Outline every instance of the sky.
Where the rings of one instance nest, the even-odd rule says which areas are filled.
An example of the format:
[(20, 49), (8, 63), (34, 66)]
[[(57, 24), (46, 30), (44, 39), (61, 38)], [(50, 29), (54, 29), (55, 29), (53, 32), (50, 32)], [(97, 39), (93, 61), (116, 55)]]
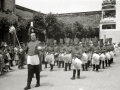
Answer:
[(30, 9), (41, 12), (41, 13), (45, 13), (46, 14), (51, 12), (55, 14), (68, 13), (83, 12), (93, 11), (97, 11), (101, 10), (102, 5), (102, 1), (104, 0), (16, 0), (16, 4)]

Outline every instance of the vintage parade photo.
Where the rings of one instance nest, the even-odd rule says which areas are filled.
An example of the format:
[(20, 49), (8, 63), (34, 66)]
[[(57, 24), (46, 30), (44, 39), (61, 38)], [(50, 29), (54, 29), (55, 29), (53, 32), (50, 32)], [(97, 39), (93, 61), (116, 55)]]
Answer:
[(120, 90), (120, 28), (120, 0), (0, 0), (0, 90)]

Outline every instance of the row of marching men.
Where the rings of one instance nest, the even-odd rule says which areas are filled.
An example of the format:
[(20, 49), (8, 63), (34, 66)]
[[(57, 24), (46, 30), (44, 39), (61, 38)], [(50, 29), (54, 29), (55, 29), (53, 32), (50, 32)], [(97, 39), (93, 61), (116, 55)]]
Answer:
[(47, 40), (47, 45), (44, 51), (45, 51), (45, 66), (47, 69), (47, 63), (50, 64), (50, 70), (52, 71), (56, 61), (59, 68), (60, 68), (62, 63), (62, 67), (66, 69), (64, 69), (66, 72), (68, 67), (70, 71), (71, 70), (71, 66), (74, 66), (72, 67), (73, 71), (73, 77), (70, 79), (75, 79), (76, 69), (77, 71), (77, 77), (80, 78), (80, 71), (88, 71), (88, 67), (91, 66), (93, 67), (93, 72), (94, 70), (99, 71), (97, 70), (101, 68), (101, 65), (104, 70), (105, 68), (105, 66), (110, 66), (113, 62), (114, 53), (113, 52), (114, 48), (112, 42), (112, 38), (109, 38), (105, 39), (105, 42), (103, 42), (103, 39), (98, 40), (98, 38), (93, 38), (92, 41), (88, 38), (84, 39), (83, 37), (80, 44), (80, 40), (77, 38), (76, 38), (73, 40), (72, 40), (68, 38), (64, 39), (65, 44), (63, 44), (63, 39), (60, 39), (60, 45), (57, 45), (57, 41), (52, 39)]

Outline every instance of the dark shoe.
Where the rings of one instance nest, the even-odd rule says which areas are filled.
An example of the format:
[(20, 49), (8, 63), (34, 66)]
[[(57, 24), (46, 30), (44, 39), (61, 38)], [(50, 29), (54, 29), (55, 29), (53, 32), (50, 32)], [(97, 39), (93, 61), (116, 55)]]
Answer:
[(40, 85), (41, 84), (36, 84), (35, 88), (36, 87), (39, 87)]
[(10, 67), (9, 70), (12, 70)]
[(23, 66), (21, 69), (25, 69)]
[(64, 71), (67, 71), (65, 68)]
[(27, 86), (23, 89), (26, 90), (31, 89), (31, 87), (29, 86)]
[(80, 76), (76, 77), (79, 79), (80, 79)]
[(76, 77), (72, 77), (71, 80), (74, 80), (75, 78)]

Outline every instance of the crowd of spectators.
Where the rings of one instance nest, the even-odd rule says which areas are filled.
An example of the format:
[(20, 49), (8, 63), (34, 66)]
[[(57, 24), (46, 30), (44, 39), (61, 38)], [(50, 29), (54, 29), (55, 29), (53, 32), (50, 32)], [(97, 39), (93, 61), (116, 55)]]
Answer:
[(21, 48), (17, 45), (14, 47), (14, 46), (10, 44), (5, 44), (7, 43), (3, 42), (2, 43), (0, 46), (0, 74), (2, 75), (9, 71), (10, 70), (12, 70), (11, 66), (12, 67), (16, 65), (18, 65), (18, 69), (24, 69), (24, 64), (26, 64), (26, 52), (21, 52), (20, 49), (22, 49), (20, 48), (24, 49), (26, 45), (23, 43), (21, 43)]

